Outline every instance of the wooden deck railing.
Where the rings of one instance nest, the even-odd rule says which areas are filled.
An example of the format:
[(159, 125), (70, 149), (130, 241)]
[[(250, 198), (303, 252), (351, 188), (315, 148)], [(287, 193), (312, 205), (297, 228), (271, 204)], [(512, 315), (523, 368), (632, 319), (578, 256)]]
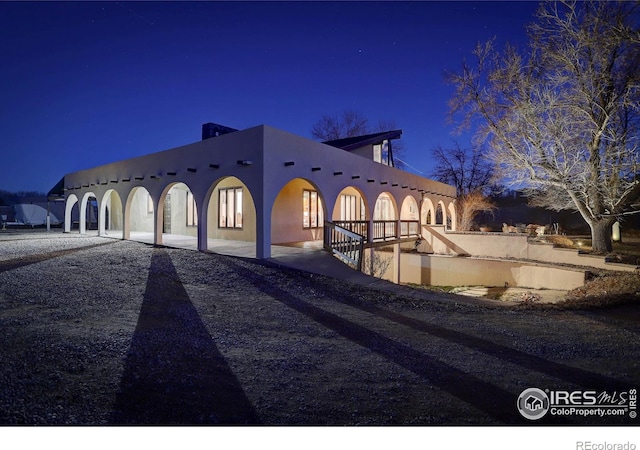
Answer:
[(324, 226), (324, 249), (337, 256), (356, 270), (361, 271), (362, 265), (364, 242), (365, 238), (361, 235), (353, 232), (334, 223), (325, 221)]
[(397, 239), (399, 237), (398, 232), (398, 222), (394, 220), (373, 220), (373, 241), (384, 241)]
[(398, 231), (398, 221), (394, 220), (373, 220), (373, 233), (370, 233), (370, 222), (365, 220), (359, 220), (357, 221), (333, 221), (334, 224), (342, 228), (363, 236), (366, 242), (375, 242), (392, 240), (401, 238), (416, 237), (420, 236), (419, 226), (420, 228), (419, 220), (400, 220), (400, 228)]
[(361, 236), (366, 240), (368, 240), (369, 233), (368, 230), (369, 226), (369, 222), (365, 220), (358, 220), (356, 221), (333, 221), (332, 223), (342, 228), (357, 234)]
[(404, 238), (405, 237), (420, 237), (420, 224), (419, 220), (404, 220), (400, 222), (401, 231), (400, 229), (400, 237)]

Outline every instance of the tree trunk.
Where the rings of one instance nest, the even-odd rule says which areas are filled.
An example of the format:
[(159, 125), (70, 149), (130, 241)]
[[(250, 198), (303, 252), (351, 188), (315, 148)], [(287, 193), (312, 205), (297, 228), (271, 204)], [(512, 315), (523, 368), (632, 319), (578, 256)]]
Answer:
[(591, 222), (590, 224), (592, 240), (592, 250), (596, 253), (611, 253), (612, 249), (611, 228), (613, 221), (612, 219), (602, 219), (600, 220)]

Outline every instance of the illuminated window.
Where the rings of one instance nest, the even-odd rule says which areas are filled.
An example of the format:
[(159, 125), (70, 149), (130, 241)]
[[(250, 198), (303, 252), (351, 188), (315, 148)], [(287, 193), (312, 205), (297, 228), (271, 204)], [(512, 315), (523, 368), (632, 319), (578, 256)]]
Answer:
[(197, 227), (198, 223), (196, 203), (193, 194), (189, 191), (187, 191), (187, 220), (186, 225), (188, 226)]
[(309, 190), (303, 190), (303, 228), (318, 228), (323, 227), (324, 222), (322, 204), (317, 192)]
[(347, 195), (343, 194), (340, 198), (340, 219), (344, 221), (348, 221), (357, 220), (356, 215), (356, 195)]
[(237, 187), (235, 188), (225, 188), (219, 189), (219, 228), (230, 228), (241, 229), (243, 225), (243, 193), (242, 188)]
[(388, 194), (382, 193), (378, 198), (375, 205), (374, 216), (374, 220), (395, 220), (395, 215), (391, 199)]
[(382, 143), (373, 145), (373, 157), (374, 161), (389, 166), (394, 167), (394, 164), (391, 149), (391, 142), (385, 139)]

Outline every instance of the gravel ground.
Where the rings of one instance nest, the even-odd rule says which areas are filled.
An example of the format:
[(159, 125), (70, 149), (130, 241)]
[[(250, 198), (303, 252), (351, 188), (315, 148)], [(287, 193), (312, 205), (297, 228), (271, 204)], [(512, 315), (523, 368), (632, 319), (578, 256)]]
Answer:
[[(392, 292), (359, 286), (251, 260), (75, 234), (0, 233), (0, 424), (244, 424), (293, 425), (297, 424), (364, 425), (529, 424), (516, 410), (517, 396), (528, 387), (556, 390), (589, 389), (624, 392), (640, 384), (640, 316), (638, 306), (630, 305), (594, 310), (541, 310), (471, 304), (457, 296), (410, 289)], [(585, 424), (638, 424), (631, 417), (547, 417), (533, 423)]]

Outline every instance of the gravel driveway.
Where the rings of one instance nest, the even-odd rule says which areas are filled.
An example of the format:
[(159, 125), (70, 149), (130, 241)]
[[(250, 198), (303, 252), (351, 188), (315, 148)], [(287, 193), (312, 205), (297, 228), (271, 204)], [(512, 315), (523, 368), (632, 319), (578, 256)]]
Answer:
[(413, 294), (391, 293), (250, 260), (110, 239), (58, 233), (0, 233), (0, 424), (366, 424), (637, 424), (628, 414), (620, 417), (547, 416), (535, 422), (523, 418), (515, 407), (519, 394), (526, 389), (627, 391), (640, 385), (640, 317), (637, 305), (590, 311), (566, 311), (495, 307), (465, 303), (459, 297), (416, 290)]

